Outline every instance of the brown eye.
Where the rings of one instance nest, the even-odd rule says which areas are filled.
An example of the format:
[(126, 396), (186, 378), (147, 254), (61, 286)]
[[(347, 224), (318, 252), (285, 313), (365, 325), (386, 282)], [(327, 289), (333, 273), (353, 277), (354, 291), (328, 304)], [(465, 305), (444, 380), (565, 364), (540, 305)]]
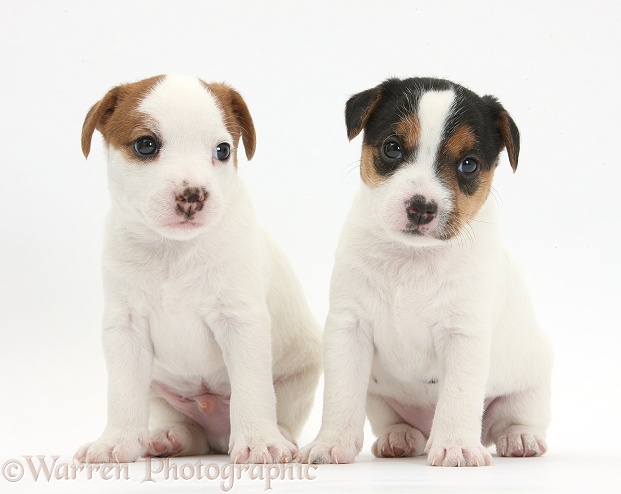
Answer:
[(148, 136), (144, 136), (139, 138), (135, 141), (133, 146), (136, 154), (141, 157), (150, 157), (154, 156), (158, 153), (159, 149), (159, 145), (156, 139), (152, 137)]
[(383, 144), (382, 151), (384, 156), (388, 159), (394, 161), (401, 159), (403, 155), (399, 142), (395, 140), (388, 140)]
[(475, 159), (471, 158), (467, 158), (460, 163), (458, 167), (458, 171), (466, 175), (474, 173), (478, 168), (478, 163)]

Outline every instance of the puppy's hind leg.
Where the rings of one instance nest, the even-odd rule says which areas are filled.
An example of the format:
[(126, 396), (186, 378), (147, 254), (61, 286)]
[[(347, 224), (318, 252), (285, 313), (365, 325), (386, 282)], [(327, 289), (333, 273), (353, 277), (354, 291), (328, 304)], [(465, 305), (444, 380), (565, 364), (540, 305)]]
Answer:
[(388, 458), (417, 456), (423, 454), (426, 442), (424, 435), (417, 429), (406, 422), (381, 396), (369, 394), (367, 400), (367, 414), (373, 431), (377, 438), (372, 447), (372, 454), (379, 458)]
[(485, 411), (483, 422), (483, 442), (487, 445), (495, 442), (497, 453), (502, 456), (526, 457), (543, 455), (547, 450), (545, 435), (550, 418), (550, 387), (548, 382), (541, 386), (509, 395), (496, 398), (491, 402)]
[(150, 408), (151, 422), (154, 427), (151, 432), (146, 455), (159, 457), (203, 455), (209, 452), (205, 429), (199, 424), (175, 409), (160, 396), (153, 396), (150, 401)]
[(311, 411), (320, 374), (320, 369), (318, 365), (315, 367), (307, 368), (299, 371), (292, 375), (281, 378), (275, 383), (275, 389), (277, 404), (277, 419), (278, 427), (283, 436), (297, 447), (297, 439)]

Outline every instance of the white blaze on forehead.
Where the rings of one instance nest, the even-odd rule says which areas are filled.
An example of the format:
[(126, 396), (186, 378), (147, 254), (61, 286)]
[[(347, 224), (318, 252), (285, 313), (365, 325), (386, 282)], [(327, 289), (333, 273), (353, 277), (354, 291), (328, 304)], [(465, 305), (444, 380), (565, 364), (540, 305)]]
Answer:
[(160, 83), (156, 85), (140, 104), (138, 110), (153, 118), (164, 137), (169, 140), (178, 137), (187, 140), (193, 137), (198, 138), (213, 134), (217, 135), (222, 138), (228, 135), (222, 112), (217, 103), (215, 98), (197, 78), (179, 75), (167, 75)]
[(421, 97), (419, 102), (418, 115), (421, 132), (418, 155), (416, 161), (433, 165), (436, 159), (436, 155), (442, 138), (443, 138), (445, 126), (455, 100), (455, 93), (451, 90), (446, 90), (442, 91), (431, 91), (424, 93)]
[[(398, 238), (402, 239), (402, 232), (410, 223), (405, 206), (416, 195), (423, 196), (427, 202), (434, 202), (439, 206), (437, 219), (420, 229), (428, 238), (431, 230), (444, 227), (447, 215), (452, 209), (452, 192), (440, 179), (435, 168), (435, 164), (441, 141), (444, 136), (446, 123), (451, 114), (455, 99), (455, 94), (451, 89), (442, 91), (429, 91), (422, 94), (419, 101), (417, 113), (420, 127), (420, 138), (418, 150), (413, 161), (402, 167), (386, 182), (386, 186), (378, 188), (377, 193), (383, 196), (376, 212), (381, 224), (390, 232), (398, 232)], [(420, 239), (415, 241), (421, 243)]]

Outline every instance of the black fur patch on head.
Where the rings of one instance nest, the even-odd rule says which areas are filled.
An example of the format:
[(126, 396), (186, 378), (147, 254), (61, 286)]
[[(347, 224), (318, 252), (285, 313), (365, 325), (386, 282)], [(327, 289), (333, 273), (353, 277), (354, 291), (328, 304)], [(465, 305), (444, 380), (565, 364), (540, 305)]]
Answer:
[(364, 143), (372, 145), (377, 145), (394, 132), (399, 122), (411, 113), (416, 113), (419, 101), (423, 93), (429, 91), (439, 91), (451, 89), (454, 85), (449, 81), (441, 79), (423, 78), (413, 78), (402, 80), (392, 78), (380, 84), (382, 97), (380, 102), (376, 106), (375, 110), (369, 117), (365, 128)]
[[(380, 177), (388, 177), (396, 171), (402, 163), (414, 161), (418, 150), (416, 136), (411, 136), (416, 132), (417, 110), (421, 96), (428, 91), (452, 90), (455, 94), (455, 102), (445, 125), (443, 141), (440, 145), (437, 168), (449, 167), (456, 171), (462, 159), (470, 157), (475, 158), (483, 170), (491, 170), (497, 163), (499, 153), (506, 147), (514, 171), (517, 166), (519, 150), (519, 132), (516, 125), (501, 104), (492, 96), (480, 97), (471, 91), (448, 80), (429, 78), (411, 78), (403, 80), (392, 78), (375, 87), (352, 96), (346, 104), (346, 120), (348, 135), (351, 140), (364, 130), (363, 145), (373, 149), (373, 173)], [(463, 156), (452, 155), (444, 149), (444, 145), (458, 129), (467, 129), (472, 139), (463, 140), (472, 144), (469, 149), (463, 149)], [(464, 194), (473, 195), (478, 188), (476, 174), (469, 177), (455, 172), (460, 188)], [(400, 145), (402, 155), (401, 159), (388, 159), (381, 149), (388, 140), (396, 140)]]

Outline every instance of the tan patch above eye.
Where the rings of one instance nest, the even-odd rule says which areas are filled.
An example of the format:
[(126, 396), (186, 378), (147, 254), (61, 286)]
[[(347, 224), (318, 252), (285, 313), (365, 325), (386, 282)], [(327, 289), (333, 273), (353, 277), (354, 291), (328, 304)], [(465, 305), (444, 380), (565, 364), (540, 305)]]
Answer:
[(108, 144), (124, 152), (129, 158), (133, 154), (127, 154), (127, 148), (128, 142), (141, 135), (136, 135), (136, 131), (148, 130), (144, 125), (146, 116), (139, 112), (138, 108), (141, 102), (152, 89), (162, 80), (164, 76), (156, 76), (139, 82), (121, 85), (112, 89), (98, 102), (89, 111), (84, 122), (82, 136), (82, 147), (85, 157), (89, 155), (92, 136), (95, 129), (99, 130)]
[(361, 178), (366, 185), (373, 188), (378, 186), (385, 181), (387, 177), (378, 174), (374, 164), (378, 152), (375, 147), (365, 144), (362, 148), (361, 163), (360, 170)]
[(442, 180), (453, 193), (453, 205), (446, 228), (447, 238), (454, 236), (469, 222), (475, 218), (479, 210), (487, 199), (490, 190), (495, 168), (479, 169), (478, 182), (476, 189), (473, 194), (466, 194), (460, 187), (457, 168), (459, 161), (469, 154), (476, 145), (476, 137), (473, 129), (465, 123), (457, 127), (444, 141), (441, 153), (443, 164), (440, 168), (440, 173)]
[(470, 126), (463, 124), (456, 128), (456, 129), (446, 140), (444, 146), (444, 150), (450, 155), (457, 158), (461, 157), (468, 151), (473, 148), (476, 142), (476, 138), (473, 130)]
[(395, 133), (401, 138), (403, 143), (406, 148), (415, 148), (419, 145), (421, 131), (420, 128), (420, 122), (417, 115), (411, 112), (409, 115), (398, 122), (395, 127)]

